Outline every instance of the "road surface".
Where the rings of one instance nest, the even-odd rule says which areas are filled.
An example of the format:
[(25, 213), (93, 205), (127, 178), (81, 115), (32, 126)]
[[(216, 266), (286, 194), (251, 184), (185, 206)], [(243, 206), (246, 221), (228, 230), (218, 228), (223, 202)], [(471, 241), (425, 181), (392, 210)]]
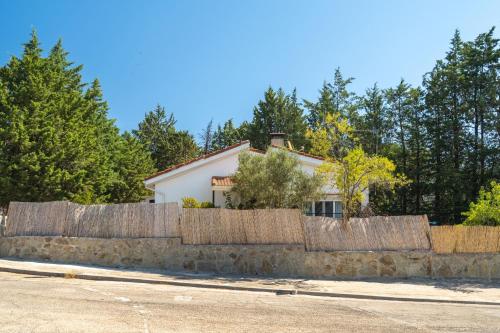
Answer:
[(500, 307), (387, 301), (374, 301), (291, 295), (276, 295), (268, 293), (217, 290), (159, 285), (53, 278), (5, 273), (0, 273), (0, 332), (139, 332), (143, 333), (166, 332), (390, 332), (500, 332)]

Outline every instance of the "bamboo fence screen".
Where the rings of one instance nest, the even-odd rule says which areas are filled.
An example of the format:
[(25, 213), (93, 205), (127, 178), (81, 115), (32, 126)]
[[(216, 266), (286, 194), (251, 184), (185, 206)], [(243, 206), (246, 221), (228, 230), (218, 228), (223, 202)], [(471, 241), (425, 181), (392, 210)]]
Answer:
[(183, 244), (199, 245), (250, 244), (305, 244), (308, 251), (361, 251), (428, 250), (432, 249), (437, 253), (491, 253), (500, 252), (500, 227), (478, 226), (443, 226), (430, 228), (426, 216), (378, 216), (366, 218), (352, 218), (346, 223), (336, 219), (324, 217), (305, 217), (299, 210), (287, 209), (236, 210), (228, 209), (179, 209), (178, 203), (165, 203), (161, 204), (139, 203), (108, 205), (81, 205), (68, 202), (59, 201), (42, 203), (30, 202), (13, 202), (9, 205), (7, 224), (3, 227), (5, 236), (54, 236), (112, 238), (149, 238), (182, 237)]
[(500, 227), (496, 226), (440, 226), (431, 228), (431, 233), (433, 246), (433, 250), (437, 253), (489, 253), (500, 252)]
[(300, 210), (288, 209), (268, 209), (246, 210), (218, 209), (183, 209), (181, 217), (181, 231), (183, 243), (196, 245), (207, 244), (304, 244), (304, 235), (302, 225), (302, 214)]
[(427, 250), (431, 249), (429, 224), (426, 216), (376, 216), (367, 218), (352, 218), (346, 223), (338, 219), (323, 217), (304, 217), (304, 224), (306, 247), (308, 251), (355, 251), (370, 250), (374, 251), (389, 250)]
[(177, 203), (152, 204), (146, 203), (138, 203), (107, 205), (81, 205), (68, 202), (59, 201), (40, 203), (10, 202), (8, 220), (6, 231), (6, 236), (57, 236), (80, 237), (111, 238), (180, 237), (179, 219), (179, 209)]

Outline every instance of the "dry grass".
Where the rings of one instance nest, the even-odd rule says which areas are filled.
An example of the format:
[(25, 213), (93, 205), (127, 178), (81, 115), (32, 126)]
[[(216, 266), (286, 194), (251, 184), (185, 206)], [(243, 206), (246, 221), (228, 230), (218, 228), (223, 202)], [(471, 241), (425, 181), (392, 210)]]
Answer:
[(491, 253), (500, 252), (500, 227), (484, 226), (440, 226), (438, 227), (432, 227), (431, 230), (433, 250), (437, 253)]

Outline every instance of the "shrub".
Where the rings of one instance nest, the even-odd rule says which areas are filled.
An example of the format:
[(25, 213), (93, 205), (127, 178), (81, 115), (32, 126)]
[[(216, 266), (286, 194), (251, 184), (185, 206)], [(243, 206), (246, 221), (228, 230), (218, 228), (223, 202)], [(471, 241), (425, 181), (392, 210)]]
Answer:
[(300, 166), (298, 159), (285, 150), (272, 148), (267, 151), (266, 156), (256, 156), (245, 153), (240, 154), (239, 159), (239, 166), (234, 178), (235, 184), (230, 195), (226, 195), (226, 199), (231, 200), (231, 194), (235, 194), (240, 204), (232, 203), (228, 206), (235, 206), (246, 209), (257, 208), (303, 208), (306, 201), (316, 200), (323, 196), (322, 188), (324, 183), (324, 178), (316, 174), (310, 175), (303, 171)]
[(487, 191), (483, 188), (481, 188), (477, 202), (470, 204), (468, 212), (461, 213), (468, 218), (464, 221), (464, 225), (483, 225), (500, 226), (500, 183), (493, 181), (490, 185), (492, 190)]
[(184, 208), (200, 208), (201, 206), (200, 202), (196, 199), (192, 197), (184, 197), (183, 199), (182, 197), (183, 207)]
[(214, 208), (214, 206), (212, 202), (204, 201), (205, 202), (201, 202), (200, 207), (201, 208)]
[(214, 207), (213, 203), (206, 201), (201, 202), (201, 203), (196, 199), (192, 197), (186, 197), (182, 199), (183, 204), (183, 208), (214, 208)]

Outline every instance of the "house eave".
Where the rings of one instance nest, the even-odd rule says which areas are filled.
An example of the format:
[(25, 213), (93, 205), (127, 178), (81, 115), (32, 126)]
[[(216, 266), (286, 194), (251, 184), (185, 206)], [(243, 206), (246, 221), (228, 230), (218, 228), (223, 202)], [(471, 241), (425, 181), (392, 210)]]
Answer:
[(242, 151), (247, 150), (251, 147), (249, 142), (245, 142), (233, 148), (213, 155), (206, 158), (202, 158), (191, 163), (184, 165), (165, 173), (161, 173), (148, 179), (144, 180), (144, 184), (147, 188), (167, 179), (172, 178), (179, 175), (201, 167), (205, 165), (224, 158), (237, 154)]

